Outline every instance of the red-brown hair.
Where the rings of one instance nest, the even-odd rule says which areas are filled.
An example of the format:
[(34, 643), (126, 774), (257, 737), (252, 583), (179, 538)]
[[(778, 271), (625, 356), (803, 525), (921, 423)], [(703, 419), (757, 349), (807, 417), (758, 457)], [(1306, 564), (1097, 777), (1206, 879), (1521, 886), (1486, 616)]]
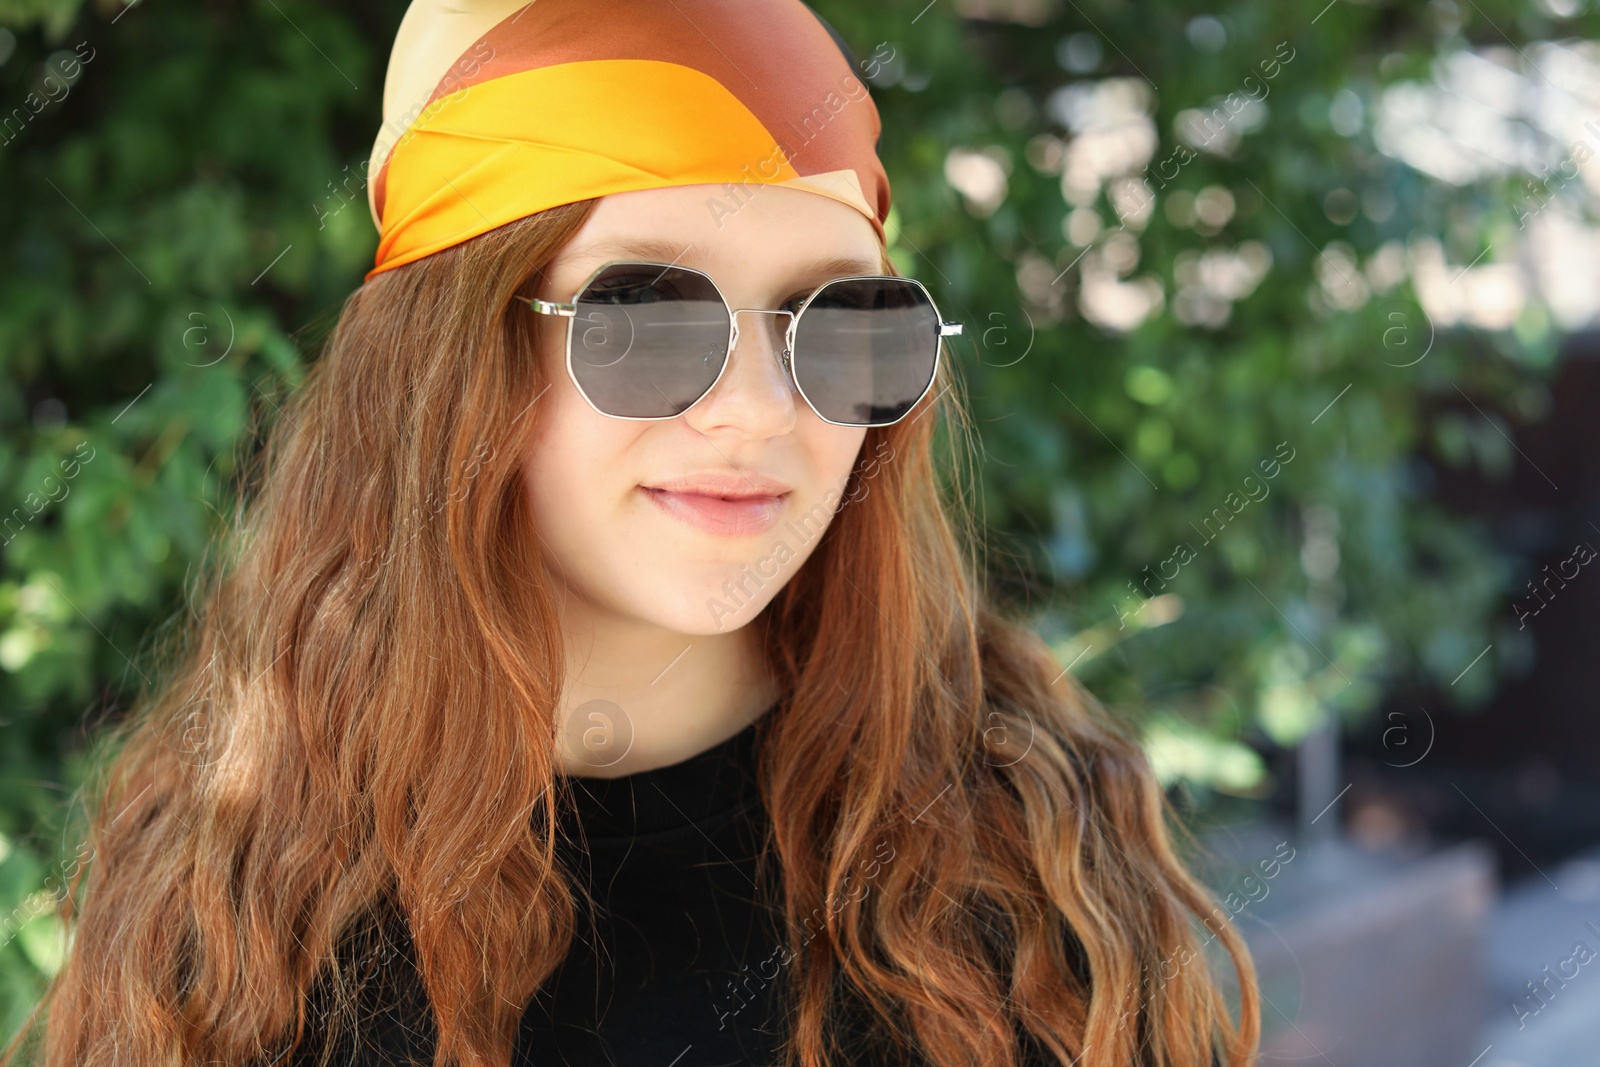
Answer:
[[(91, 860), (63, 907), (74, 936), (63, 970), (2, 1063), (27, 1050), (42, 1067), (143, 1067), (270, 1062), (300, 1038), (315, 982), (334, 990), (329, 1026), (347, 1026), (361, 976), (344, 949), (386, 905), (404, 920), (434, 1014), (439, 1064), (507, 1065), (523, 1008), (565, 955), (574, 930), (576, 894), (555, 853), (554, 814), (566, 797), (555, 751), (563, 650), (552, 577), (537, 552), (519, 458), (546, 382), (535, 339), (554, 322), (517, 303), (593, 209), (590, 200), (534, 215), (369, 280), (349, 297), (324, 351), (272, 430), (204, 589), (154, 693), (104, 736), (109, 750), (89, 791)], [(1136, 741), (1056, 662), (1039, 636), (989, 607), (982, 584), (957, 374), (948, 358), (922, 408), (942, 414), (952, 463), (935, 462), (936, 417), (870, 429), (852, 491), (804, 566), (754, 621), (784, 697), (764, 731), (759, 774), (785, 890), (792, 1067), (836, 1063), (839, 990), (880, 1011), (876, 1032), (942, 1067), (1014, 1063), (1024, 1033), (1062, 1062), (1097, 1067), (1251, 1065), (1260, 1033), (1253, 969), (1241, 939), (1173, 851), (1174, 813)], [(1212, 938), (1227, 952), (1242, 990), (1237, 1025), (1203, 947)]]

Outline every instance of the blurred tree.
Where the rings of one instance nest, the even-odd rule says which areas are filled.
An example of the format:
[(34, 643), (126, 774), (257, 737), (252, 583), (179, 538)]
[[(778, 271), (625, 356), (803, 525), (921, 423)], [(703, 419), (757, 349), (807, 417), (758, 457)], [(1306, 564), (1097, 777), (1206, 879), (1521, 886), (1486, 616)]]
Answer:
[[(1548, 309), (1531, 297), (1496, 321), (1493, 284), (1534, 204), (1573, 194), (1553, 177), (1528, 188), (1525, 157), (1461, 178), (1427, 162), (1425, 128), (1397, 135), (1380, 116), (1448, 81), (1451, 57), (1488, 54), (1506, 76), (1533, 81), (1529, 41), (1598, 35), (1600, 14), (1557, 3), (1293, 6), (1250, 0), (1212, 11), (1197, 4), (964, 0), (865, 5), (819, 0), (814, 6), (851, 41), (884, 119), (882, 154), (894, 186), (893, 253), (968, 330), (955, 348), (984, 446), (979, 469), (996, 589), (1034, 613), (1069, 668), (1141, 723), (1162, 773), (1241, 795), (1264, 786), (1250, 738), (1293, 744), (1325, 714), (1356, 716), (1397, 676), (1454, 680), (1491, 641), (1495, 648), (1449, 691), (1479, 701), (1518, 644), (1497, 612), (1507, 573), (1483, 534), (1430, 504), (1423, 453), (1505, 474), (1510, 421), (1537, 418), (1558, 336)], [(0, 1033), (11, 1033), (61, 956), (61, 928), (51, 912), (75, 857), (70, 805), (99, 717), (116, 715), (148, 688), (153, 651), (187, 605), (188, 581), (238, 495), (233, 479), (370, 261), (376, 244), (360, 175), (379, 114), (384, 62), (404, 5), (271, 0), (126, 6), (100, 0), (0, 0), (0, 363), (13, 387), (0, 392)], [(1513, 116), (1530, 142), (1555, 142)]]
[(817, 4), (860, 50), (883, 118), (901, 264), (941, 289), (941, 306), (968, 323), (962, 360), (983, 445), (980, 479), (997, 550), (993, 580), (1055, 639), (1061, 662), (1144, 725), (1148, 748), (1165, 776), (1245, 795), (1268, 787), (1253, 747), (1294, 744), (1328, 719), (1347, 720), (1375, 706), (1383, 684), (1402, 677), (1433, 682), (1464, 706), (1478, 705), (1529, 649), (1502, 607), (1509, 569), (1483, 531), (1430, 502), (1430, 463), (1477, 464), (1502, 479), (1515, 461), (1509, 423), (1541, 417), (1560, 337), (1550, 310), (1514, 270), (1529, 214), (1552, 197), (1594, 216), (1569, 167), (1531, 184), (1528, 173), (1568, 159), (1596, 65), (1597, 14), (1576, 4), (1285, 5), (964, 0), (960, 20), (930, 3), (883, 9)]

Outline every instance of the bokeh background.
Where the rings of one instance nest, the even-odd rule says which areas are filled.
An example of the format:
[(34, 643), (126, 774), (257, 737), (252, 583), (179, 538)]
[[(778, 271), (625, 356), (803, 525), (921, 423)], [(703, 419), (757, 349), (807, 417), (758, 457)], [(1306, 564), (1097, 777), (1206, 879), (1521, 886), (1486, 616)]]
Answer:
[[(1580, 1064), (1600, 1040), (1600, 816), (1600, 720), (1594, 713), (1600, 531), (1600, 233), (1600, 7), (1595, 0), (1112, 2), (1105, 0), (815, 1), (848, 41), (883, 116), (893, 255), (967, 330), (952, 348), (975, 416), (992, 588), (1048, 636), (1062, 662), (1132, 724), (1206, 849), (1199, 863), (1256, 951), (1266, 1018), (1265, 1057), (1349, 1066)], [(78, 797), (94, 736), (147, 690), (154, 647), (189, 607), (190, 581), (238, 495), (237, 478), (368, 266), (376, 244), (362, 175), (379, 119), (384, 66), (403, 2), (0, 0), (0, 896), (0, 1039), (12, 1033), (62, 959), (61, 888), (81, 861)]]

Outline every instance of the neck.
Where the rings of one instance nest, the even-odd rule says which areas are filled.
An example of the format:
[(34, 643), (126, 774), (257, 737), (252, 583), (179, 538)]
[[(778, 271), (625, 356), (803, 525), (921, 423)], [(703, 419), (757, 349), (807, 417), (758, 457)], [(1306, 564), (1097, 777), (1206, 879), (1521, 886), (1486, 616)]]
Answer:
[(732, 737), (773, 706), (779, 694), (758, 645), (756, 627), (750, 624), (724, 634), (683, 634), (639, 619), (606, 612), (571, 595), (562, 609), (567, 656), (566, 682), (558, 715), (558, 756), (564, 774), (610, 778), (680, 762)]

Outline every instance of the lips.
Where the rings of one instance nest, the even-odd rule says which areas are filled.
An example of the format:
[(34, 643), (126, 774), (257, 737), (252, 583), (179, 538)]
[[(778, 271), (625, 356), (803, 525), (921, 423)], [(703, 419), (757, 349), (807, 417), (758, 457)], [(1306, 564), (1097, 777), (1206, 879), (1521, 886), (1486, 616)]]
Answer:
[(666, 514), (702, 531), (723, 536), (750, 536), (771, 529), (781, 518), (788, 492), (725, 496), (713, 493), (678, 491), (653, 487), (641, 486), (639, 490)]
[(682, 475), (646, 484), (642, 488), (680, 493), (699, 494), (724, 498), (745, 498), (763, 496), (783, 496), (791, 491), (791, 486), (774, 478), (753, 471), (721, 470)]

